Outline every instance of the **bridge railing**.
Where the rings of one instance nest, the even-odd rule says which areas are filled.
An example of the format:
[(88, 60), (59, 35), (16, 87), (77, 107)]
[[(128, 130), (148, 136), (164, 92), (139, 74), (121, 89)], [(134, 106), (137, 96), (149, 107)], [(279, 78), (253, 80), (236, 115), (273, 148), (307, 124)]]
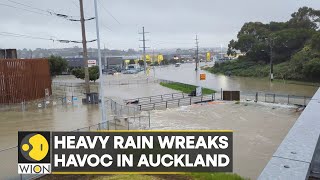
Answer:
[(289, 132), (277, 149), (266, 166), (262, 172), (259, 177), (260, 180), (269, 179), (308, 179), (311, 177), (315, 177), (320, 178), (320, 145), (319, 141), (320, 129), (320, 88), (318, 90), (310, 101), (309, 103)]

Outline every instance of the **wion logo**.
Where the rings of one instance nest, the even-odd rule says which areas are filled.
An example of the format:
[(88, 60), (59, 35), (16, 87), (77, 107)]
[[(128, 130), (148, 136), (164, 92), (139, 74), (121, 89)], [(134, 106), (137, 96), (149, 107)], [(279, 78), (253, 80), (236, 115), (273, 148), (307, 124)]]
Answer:
[(18, 132), (18, 173), (21, 174), (47, 174), (51, 173), (50, 154), (50, 132), (20, 132), (22, 131)]

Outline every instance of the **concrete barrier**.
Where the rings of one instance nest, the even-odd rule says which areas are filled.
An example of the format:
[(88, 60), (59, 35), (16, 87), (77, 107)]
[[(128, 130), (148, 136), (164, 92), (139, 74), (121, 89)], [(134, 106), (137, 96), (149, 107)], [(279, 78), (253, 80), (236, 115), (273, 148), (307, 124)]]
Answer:
[(278, 148), (260, 175), (258, 179), (261, 180), (274, 180), (279, 179), (284, 180), (288, 179), (292, 180), (295, 179), (300, 180), (305, 179), (309, 179), (310, 175), (315, 177), (319, 175), (318, 172), (320, 172), (320, 149), (319, 145), (320, 125), (320, 87), (307, 106)]

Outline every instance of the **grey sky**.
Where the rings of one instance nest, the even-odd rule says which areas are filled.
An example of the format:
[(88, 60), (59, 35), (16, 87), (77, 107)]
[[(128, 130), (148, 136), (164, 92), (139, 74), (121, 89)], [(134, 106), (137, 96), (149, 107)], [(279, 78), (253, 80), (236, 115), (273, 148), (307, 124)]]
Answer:
[[(217, 47), (221, 45), (226, 46), (231, 39), (236, 37), (237, 32), (245, 22), (254, 21), (268, 22), (273, 21), (285, 21), (289, 19), (291, 14), (300, 7), (307, 6), (320, 10), (320, 0), (218, 0), (104, 0), (99, 0), (99, 10), (102, 42), (102, 46), (113, 49), (126, 49), (131, 48), (138, 49), (140, 44), (139, 40), (141, 35), (138, 34), (144, 25), (146, 30), (151, 33), (146, 36), (150, 41), (146, 44), (153, 48), (193, 48), (195, 35), (198, 34), (201, 47)], [(10, 0), (0, 0), (0, 11), (1, 21), (0, 32), (9, 32), (47, 38), (54, 36), (60, 39), (81, 40), (80, 22), (72, 22), (53, 16), (47, 16), (4, 6), (4, 4), (38, 12), (46, 13), (38, 10), (12, 3)], [(78, 0), (12, 0), (37, 8), (75, 16), (76, 19), (79, 15), (79, 11)], [(46, 40), (38, 40), (22, 38), (0, 36), (0, 48), (52, 48), (71, 47), (77, 45), (81, 47), (81, 44), (63, 44)], [(91, 17), (94, 15), (93, 0), (84, 0), (85, 6), (85, 17)], [(91, 21), (86, 23), (88, 40), (95, 39), (95, 21)], [(111, 17), (101, 6), (101, 3), (120, 23), (120, 24)], [(96, 42), (87, 44), (90, 47), (96, 47)], [(106, 29), (108, 26), (112, 31)]]

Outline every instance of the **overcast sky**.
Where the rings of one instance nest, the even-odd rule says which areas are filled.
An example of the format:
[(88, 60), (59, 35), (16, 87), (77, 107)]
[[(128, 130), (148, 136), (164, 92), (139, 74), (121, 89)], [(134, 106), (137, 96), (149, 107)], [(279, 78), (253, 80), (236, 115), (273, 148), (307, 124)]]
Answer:
[[(245, 22), (254, 21), (258, 21), (266, 23), (272, 21), (287, 21), (292, 13), (302, 6), (308, 6), (316, 9), (320, 9), (320, 0), (203, 0), (98, 0), (99, 11), (101, 30), (101, 45), (111, 49), (118, 49), (139, 48), (141, 36), (137, 33), (142, 31), (142, 25), (149, 32), (147, 46), (157, 49), (160, 48), (194, 48), (194, 43), (195, 35), (198, 34), (200, 47), (218, 47), (221, 45), (226, 46), (231, 39), (235, 38), (237, 33)], [(79, 18), (79, 0), (0, 0), (0, 33), (7, 32), (27, 35), (36, 37), (75, 40), (81, 40), (80, 23), (68, 21), (54, 16), (48, 15), (47, 10), (58, 13), (65, 14)], [(19, 37), (9, 37), (0, 35), (0, 48), (52, 48), (71, 47), (77, 45), (82, 47), (82, 44), (63, 44), (46, 40), (31, 39)], [(94, 16), (94, 7), (93, 0), (84, 0), (85, 16), (89, 18)], [(86, 22), (87, 34), (87, 40), (96, 39), (95, 28), (95, 21)], [(88, 44), (88, 47), (97, 47), (96, 42)], [(15, 2), (22, 3), (31, 7), (24, 6), (14, 3)], [(25, 10), (35, 11), (30, 12)]]

